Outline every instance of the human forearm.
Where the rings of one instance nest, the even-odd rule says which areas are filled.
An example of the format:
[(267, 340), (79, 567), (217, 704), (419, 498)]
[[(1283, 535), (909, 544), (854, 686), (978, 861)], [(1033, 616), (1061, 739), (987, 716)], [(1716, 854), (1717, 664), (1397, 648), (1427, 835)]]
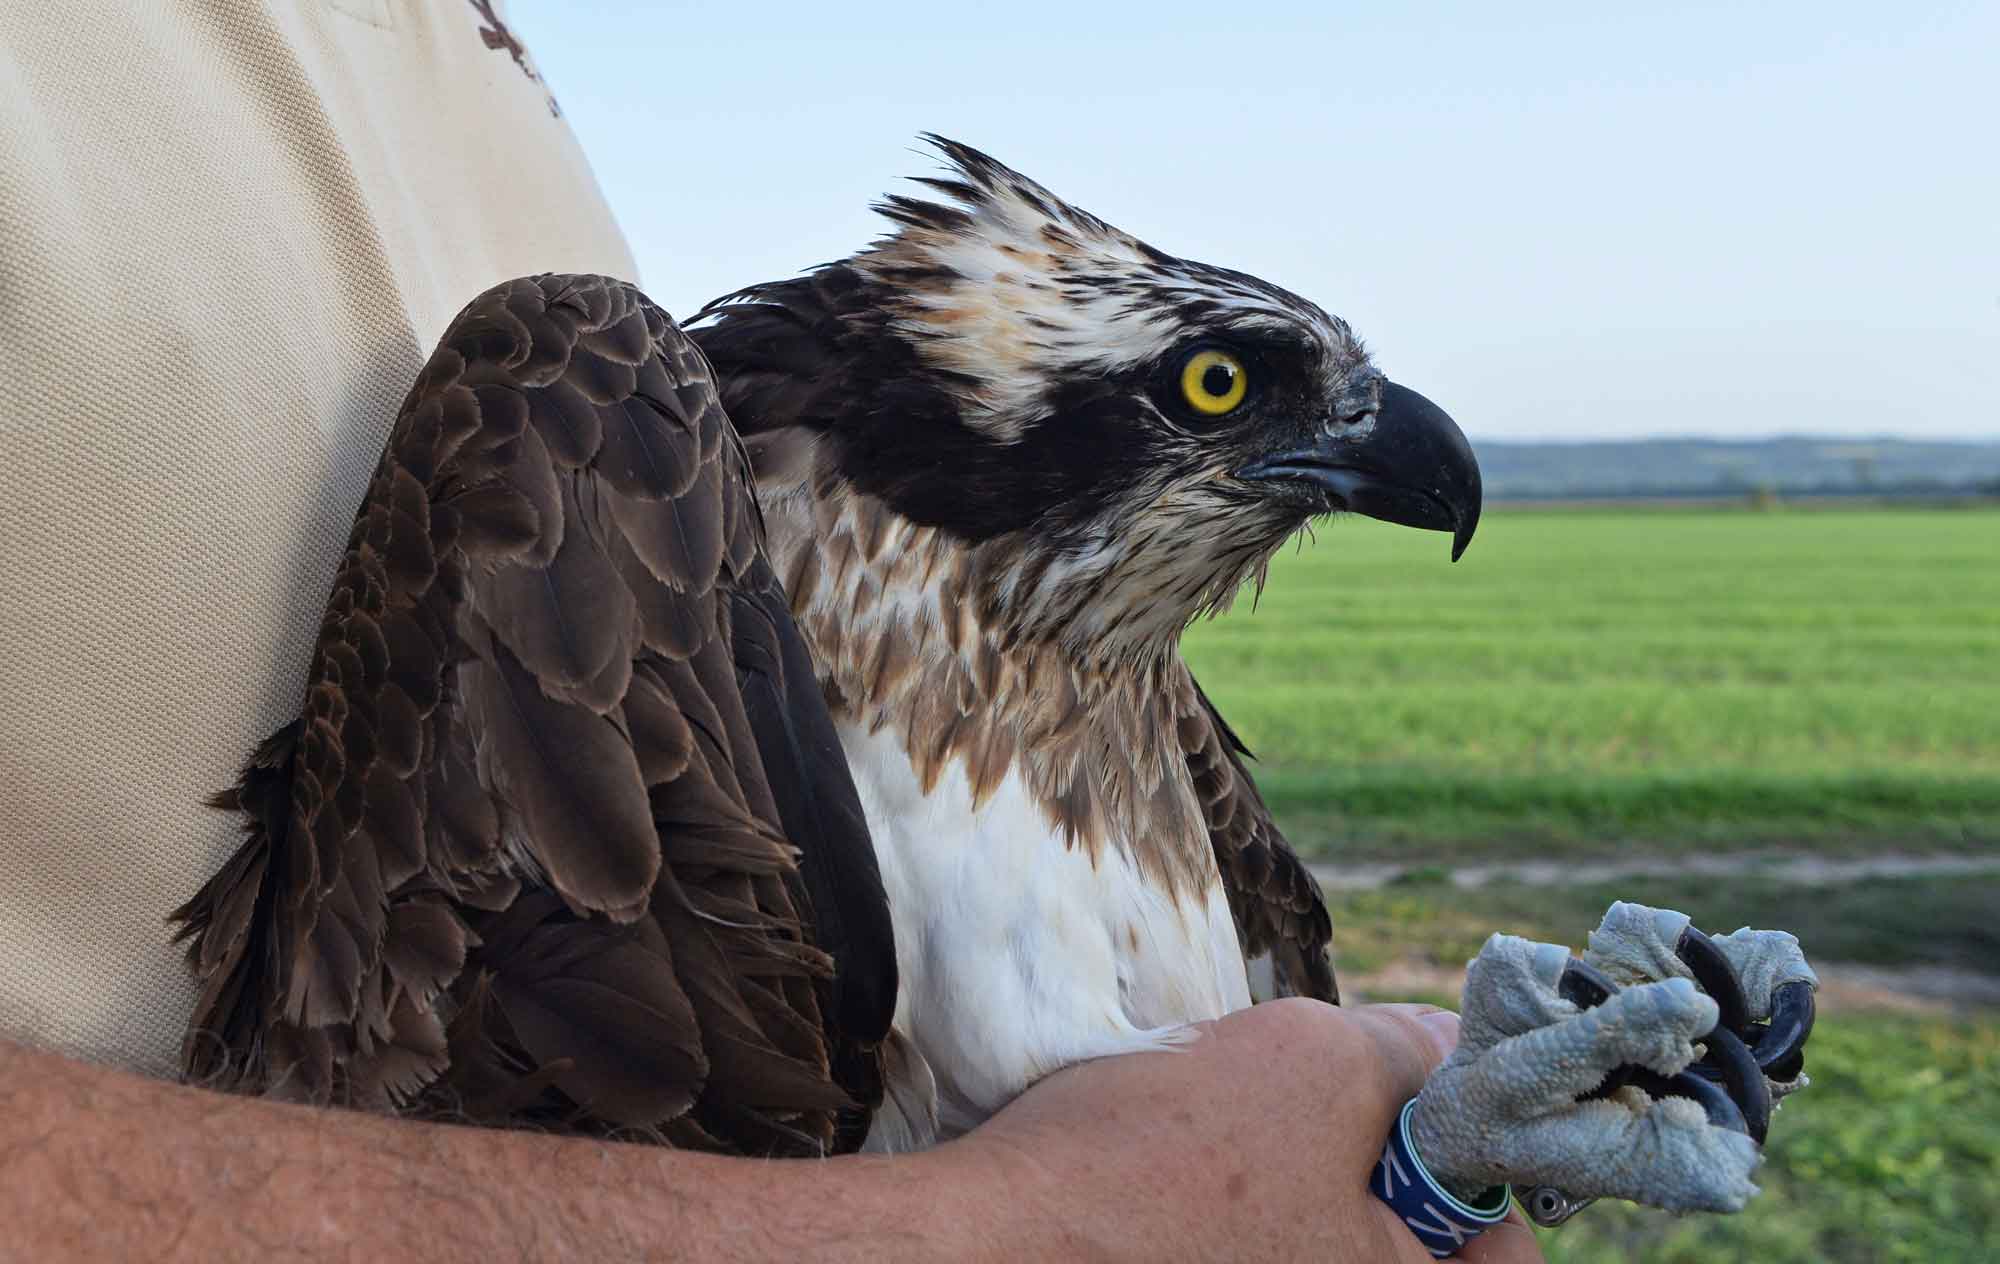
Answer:
[[(1453, 1043), (1456, 1020), (1406, 1007), (1336, 1008), (1290, 1000), (1228, 1015), (1178, 1051), (1105, 1059), (1056, 1072), (971, 1134), (920, 1155), (761, 1162), (533, 1134), (454, 1127), (222, 1096), (0, 1046), (0, 1222), (9, 1226), (0, 1253), (63, 1259), (418, 1258), (430, 1262), (658, 1258), (733, 1260), (808, 1257), (821, 1260), (1188, 1259), (1428, 1260), (1428, 1254), (1366, 1186), (1391, 1121)], [(1461, 1258), (1483, 1264), (1540, 1260), (1529, 1230), (1513, 1219), (1477, 1240)]]
[(946, 1161), (920, 1156), (771, 1164), (583, 1140), (400, 1121), (355, 1112), (312, 1109), (183, 1088), (0, 1043), (0, 1219), (10, 1227), (7, 1253), (29, 1258), (421, 1258), (432, 1261), (590, 1258), (594, 1261), (669, 1255), (729, 1261), (803, 1253), (827, 1259), (960, 1257), (1004, 1238), (995, 1219), (1006, 1201), (967, 1190)]

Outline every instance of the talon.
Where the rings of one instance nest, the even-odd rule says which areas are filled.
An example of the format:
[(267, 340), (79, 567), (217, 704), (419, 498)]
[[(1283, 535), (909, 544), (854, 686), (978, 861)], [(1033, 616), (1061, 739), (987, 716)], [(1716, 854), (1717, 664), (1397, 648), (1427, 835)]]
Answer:
[(1700, 986), (1717, 1004), (1720, 1012), (1718, 1027), (1740, 1034), (1748, 1024), (1749, 1007), (1741, 985), (1727, 959), (1706, 934), (1690, 924), (1682, 932), (1675, 946), (1675, 953), (1689, 969)]
[(1704, 1038), (1707, 1048), (1706, 1056), (1692, 1070), (1706, 1082), (1718, 1081), (1741, 1113), (1747, 1133), (1761, 1147), (1767, 1135), (1772, 1111), (1772, 1099), (1765, 1073), (1747, 1045), (1732, 1032), (1718, 1024), (1717, 1029)]
[(1784, 1082), (1795, 1080), (1803, 1068), (1804, 1046), (1812, 1031), (1816, 1016), (1816, 1003), (1812, 986), (1802, 981), (1793, 981), (1780, 986), (1773, 997), (1771, 1018), (1765, 1033), (1754, 1042), (1755, 1060), (1769, 1079)]
[(1763, 1069), (1769, 1081), (1790, 1085), (1803, 1074), (1804, 1058), (1803, 1049), (1795, 1049), (1788, 1057), (1774, 1061)]
[(1601, 1004), (1619, 989), (1603, 972), (1573, 955), (1566, 964), (1557, 984), (1558, 995), (1581, 1009), (1589, 1009)]
[(1619, 1071), (1628, 1071), (1628, 1083), (1640, 1088), (1656, 1100), (1668, 1096), (1687, 1097), (1702, 1106), (1711, 1125), (1748, 1135), (1750, 1130), (1743, 1111), (1722, 1085), (1686, 1071), (1670, 1076), (1664, 1076), (1645, 1067), (1620, 1067)]

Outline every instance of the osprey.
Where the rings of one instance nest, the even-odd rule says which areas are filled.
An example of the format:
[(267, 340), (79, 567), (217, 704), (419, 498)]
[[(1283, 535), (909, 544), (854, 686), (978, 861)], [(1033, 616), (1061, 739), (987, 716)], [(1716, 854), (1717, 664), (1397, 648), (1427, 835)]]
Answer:
[(1161, 253), (969, 147), (937, 139), (952, 168), (931, 199), (887, 198), (893, 232), (845, 261), (718, 299), (683, 332), (628, 285), (595, 277), (533, 277), (490, 290), (458, 316), (403, 407), (355, 523), (312, 660), (300, 718), (267, 741), (219, 805), (245, 814), (245, 845), (178, 915), (205, 987), (184, 1054), (188, 1075), (255, 1091), (611, 1133), (760, 1155), (921, 1146), (979, 1123), (1043, 1074), (1081, 1059), (1172, 1044), (1183, 1027), (1278, 993), (1335, 999), (1326, 908), (1244, 771), (1244, 749), (1179, 657), (1181, 630), (1262, 576), (1273, 551), (1313, 515), (1345, 509), (1470, 540), (1481, 512), (1478, 470), (1461, 432), (1437, 406), (1380, 374), (1346, 323), (1264, 280)]
[(1341, 508), (1454, 533), (1454, 558), (1471, 538), (1481, 507), (1478, 469), (1459, 429), (1434, 404), (1382, 378), (1345, 322), (1261, 279), (1163, 254), (970, 148), (940, 141), (955, 177), (925, 182), (948, 201), (886, 200), (899, 231), (845, 262), (719, 299), (697, 317), (693, 336), (717, 370), (724, 404), (750, 445), (774, 561), (812, 651), (870, 827), (893, 917), (901, 984), (894, 1028), (911, 1046), (916, 1115), (885, 1111), (876, 1140), (917, 1145), (979, 1123), (1043, 1073), (1084, 1058), (1161, 1046), (1185, 1026), (1250, 1004), (1252, 973), (1272, 992), (1334, 999), (1327, 916), (1315, 885), (1273, 824), (1239, 758), (1245, 751), (1179, 658), (1179, 635), (1195, 616), (1223, 607), (1310, 516)]

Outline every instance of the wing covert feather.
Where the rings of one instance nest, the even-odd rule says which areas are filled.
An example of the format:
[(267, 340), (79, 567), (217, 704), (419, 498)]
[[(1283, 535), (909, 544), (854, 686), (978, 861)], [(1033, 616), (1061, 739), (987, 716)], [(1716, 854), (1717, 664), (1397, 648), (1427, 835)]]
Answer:
[(322, 621), (300, 718), (267, 741), (215, 805), (243, 814), (245, 845), (175, 917), (205, 986), (183, 1055), (186, 1075), (224, 1088), (592, 1132), (636, 1130), (670, 1142), (760, 1154), (821, 1153), (857, 1141), (881, 1089), (877, 1056), (896, 989), (887, 907), (861, 809), (796, 630), (767, 563), (747, 463), (700, 352), (632, 286), (597, 276), (542, 276), (499, 285), (459, 314), (405, 402), (359, 512)]
[(1317, 882), (1275, 824), (1242, 760), (1250, 754), (1193, 678), (1185, 673), (1178, 709), (1179, 736), (1205, 817), (1246, 960), (1270, 955), (1279, 992), (1338, 1003), (1338, 991), (1330, 956), (1331, 921)]

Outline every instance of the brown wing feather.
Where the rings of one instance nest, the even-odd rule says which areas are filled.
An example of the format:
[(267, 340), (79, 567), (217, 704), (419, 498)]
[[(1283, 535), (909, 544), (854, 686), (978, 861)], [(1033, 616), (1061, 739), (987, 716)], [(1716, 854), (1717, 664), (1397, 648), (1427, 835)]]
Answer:
[(269, 739), (218, 805), (245, 815), (247, 843), (176, 916), (205, 986), (183, 1056), (187, 1076), (229, 1088), (592, 1131), (640, 1129), (674, 1142), (761, 1154), (818, 1153), (857, 1142), (881, 1090), (876, 1048), (887, 1030), (896, 984), (887, 908), (862, 812), (796, 629), (766, 559), (746, 461), (698, 351), (634, 288), (602, 277), (545, 277), (513, 281), (479, 297), (455, 320), (404, 406), (357, 518), (320, 631), (301, 718)]
[(1338, 1004), (1338, 991), (1330, 957), (1331, 921), (1317, 882), (1278, 829), (1242, 761), (1249, 753), (1190, 674), (1185, 676), (1178, 709), (1179, 736), (1205, 816), (1246, 959), (1270, 954), (1279, 994), (1306, 996)]

